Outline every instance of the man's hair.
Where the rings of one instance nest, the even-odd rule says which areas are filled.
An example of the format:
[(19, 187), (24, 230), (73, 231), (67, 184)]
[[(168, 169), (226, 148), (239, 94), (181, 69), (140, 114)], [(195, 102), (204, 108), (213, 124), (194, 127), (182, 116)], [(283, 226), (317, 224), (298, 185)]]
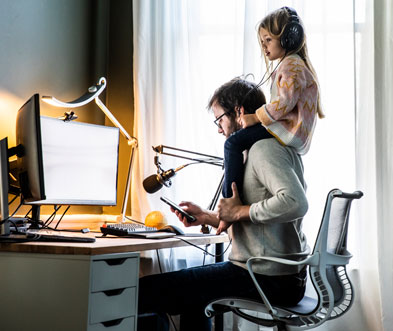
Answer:
[(214, 104), (220, 105), (229, 116), (233, 118), (236, 117), (236, 112), (242, 105), (244, 108), (244, 112), (247, 114), (255, 113), (257, 109), (266, 103), (266, 100), (263, 92), (253, 83), (237, 77), (219, 87), (210, 99), (207, 108), (211, 109)]

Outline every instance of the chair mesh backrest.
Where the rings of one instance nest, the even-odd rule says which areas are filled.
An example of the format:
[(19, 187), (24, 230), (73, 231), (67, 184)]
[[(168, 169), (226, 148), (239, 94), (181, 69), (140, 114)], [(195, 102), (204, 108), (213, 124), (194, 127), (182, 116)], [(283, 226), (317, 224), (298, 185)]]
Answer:
[[(340, 254), (346, 251), (347, 235), (349, 214), (352, 200), (344, 197), (334, 197), (331, 205), (327, 238), (327, 252), (334, 254)], [(343, 298), (345, 294), (342, 282), (338, 274), (337, 266), (327, 266), (326, 271), (327, 278), (333, 290), (335, 303), (340, 302)]]
[(330, 213), (328, 232), (327, 243), (327, 252), (334, 254), (340, 254), (346, 247), (346, 242), (348, 222), (350, 207), (352, 200), (347, 198), (335, 197), (332, 202)]

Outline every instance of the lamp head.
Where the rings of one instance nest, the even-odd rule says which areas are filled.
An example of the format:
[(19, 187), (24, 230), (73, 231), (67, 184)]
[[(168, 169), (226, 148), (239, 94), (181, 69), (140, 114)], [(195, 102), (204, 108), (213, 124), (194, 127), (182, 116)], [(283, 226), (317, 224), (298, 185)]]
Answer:
[(106, 79), (103, 77), (101, 77), (96, 85), (94, 85), (88, 88), (88, 92), (79, 98), (75, 100), (68, 102), (64, 102), (59, 100), (54, 97), (50, 96), (43, 96), (42, 101), (46, 102), (46, 103), (56, 107), (71, 108), (75, 108), (83, 106), (87, 104), (99, 96), (104, 90), (106, 86)]

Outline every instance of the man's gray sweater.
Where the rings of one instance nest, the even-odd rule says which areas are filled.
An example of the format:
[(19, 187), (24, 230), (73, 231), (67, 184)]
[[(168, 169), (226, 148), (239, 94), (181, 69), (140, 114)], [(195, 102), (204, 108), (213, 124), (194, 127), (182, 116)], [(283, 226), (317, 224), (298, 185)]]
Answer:
[[(228, 231), (232, 241), (232, 250), (229, 256), (230, 261), (244, 268), (247, 259), (253, 256), (271, 256), (285, 258), (293, 258), (295, 254), (306, 253), (308, 248), (305, 236), (301, 230), (302, 218), (308, 209), (308, 205), (305, 193), (306, 186), (303, 175), (303, 166), (301, 158), (292, 148), (282, 146), (275, 138), (261, 140), (254, 144), (249, 151), (245, 167), (242, 203), (251, 206), (249, 214), (251, 221), (241, 221), (233, 223)], [(266, 261), (259, 264), (254, 271), (267, 275), (283, 275), (297, 273), (301, 268)]]

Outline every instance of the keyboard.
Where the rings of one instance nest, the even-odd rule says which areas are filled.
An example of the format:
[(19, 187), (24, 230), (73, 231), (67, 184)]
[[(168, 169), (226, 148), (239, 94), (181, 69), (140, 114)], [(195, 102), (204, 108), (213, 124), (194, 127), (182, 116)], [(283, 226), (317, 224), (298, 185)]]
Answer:
[(126, 236), (130, 236), (140, 234), (157, 233), (158, 229), (154, 227), (148, 227), (140, 224), (134, 223), (117, 223), (113, 224), (105, 224), (100, 228), (102, 233), (105, 235)]

